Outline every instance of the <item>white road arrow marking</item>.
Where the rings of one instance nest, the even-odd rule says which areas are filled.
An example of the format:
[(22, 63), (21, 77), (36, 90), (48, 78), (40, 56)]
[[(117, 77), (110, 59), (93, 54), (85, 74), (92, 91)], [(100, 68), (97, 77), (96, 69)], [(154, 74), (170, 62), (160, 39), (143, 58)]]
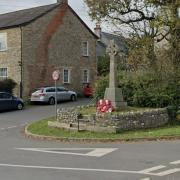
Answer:
[[(116, 148), (16, 148), (14, 149), (27, 151), (42, 152), (56, 154), (72, 155), (83, 156), (97, 157), (101, 157), (106, 155), (118, 149)], [(89, 152), (81, 153), (76, 153), (71, 151), (87, 151)]]
[(178, 161), (170, 162), (170, 164), (176, 165), (180, 164), (180, 160), (176, 160)]

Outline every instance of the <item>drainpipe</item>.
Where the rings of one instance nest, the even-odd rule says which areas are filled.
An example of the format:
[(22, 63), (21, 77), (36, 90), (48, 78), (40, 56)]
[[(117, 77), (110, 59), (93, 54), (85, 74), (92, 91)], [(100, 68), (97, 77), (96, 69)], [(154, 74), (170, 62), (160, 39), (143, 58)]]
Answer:
[(23, 96), (23, 81), (22, 83), (23, 79), (22, 76), (23, 78), (23, 60), (22, 53), (22, 49), (23, 41), (22, 43), (23, 38), (22, 35), (23, 35), (22, 31), (22, 27), (20, 27), (21, 33), (21, 59), (19, 63), (20, 69), (20, 98), (24, 97)]

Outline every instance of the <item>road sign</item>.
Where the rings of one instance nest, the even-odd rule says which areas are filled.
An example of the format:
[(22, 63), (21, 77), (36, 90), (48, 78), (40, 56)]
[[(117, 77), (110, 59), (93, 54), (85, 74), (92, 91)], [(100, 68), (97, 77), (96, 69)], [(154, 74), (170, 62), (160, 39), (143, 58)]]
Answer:
[(57, 122), (57, 80), (59, 80), (60, 76), (60, 72), (57, 70), (56, 70), (52, 73), (52, 77), (55, 82), (55, 119)]
[(55, 81), (59, 80), (60, 76), (60, 72), (57, 70), (56, 70), (52, 73), (52, 77), (54, 81)]

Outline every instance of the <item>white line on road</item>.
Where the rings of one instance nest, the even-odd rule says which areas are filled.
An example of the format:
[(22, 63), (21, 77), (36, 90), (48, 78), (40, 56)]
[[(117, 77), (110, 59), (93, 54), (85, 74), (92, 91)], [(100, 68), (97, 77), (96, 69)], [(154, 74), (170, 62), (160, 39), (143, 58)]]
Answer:
[(41, 166), (24, 165), (12, 164), (0, 164), (0, 167), (7, 167), (22, 168), (38, 169), (42, 169), (57, 170), (64, 170), (79, 171), (83, 171), (98, 172), (102, 172), (117, 173), (121, 173), (134, 174), (153, 175), (155, 174), (147, 173), (141, 173), (138, 171), (133, 171), (123, 170), (119, 170), (103, 169), (96, 169), (76, 168), (61, 167), (57, 167)]
[(158, 166), (157, 166), (150, 168), (139, 171), (141, 173), (147, 173), (157, 170), (161, 169), (166, 167), (167, 166), (160, 165)]
[(27, 125), (27, 123), (25, 123), (18, 125), (10, 126), (6, 128), (1, 128), (0, 130), (6, 130), (15, 128), (22, 127)]
[[(158, 173), (149, 173), (141, 171), (136, 171), (120, 170), (104, 169), (97, 169), (81, 168), (74, 168), (62, 167), (58, 167), (42, 166), (38, 166), (26, 165), (10, 164), (0, 164), (0, 167), (5, 167), (24, 168), (37, 169), (41, 169), (58, 170), (65, 170), (78, 171), (82, 171), (97, 172), (101, 172), (118, 173), (135, 174), (147, 175), (156, 176), (165, 176), (170, 174), (175, 173), (180, 171), (180, 168), (171, 169), (169, 170)], [(141, 179), (144, 180), (151, 180), (148, 178), (144, 178), (146, 179)]]
[(180, 164), (180, 160), (176, 160), (178, 161), (170, 162), (170, 164), (176, 165)]
[[(58, 154), (71, 155), (84, 156), (97, 157), (101, 157), (114, 151), (118, 149), (116, 148), (15, 148), (15, 149), (27, 151), (42, 152), (47, 153)], [(81, 150), (86, 150), (91, 152), (83, 153), (76, 153), (71, 151), (83, 151)], [(64, 152), (65, 151), (67, 152)]]
[(6, 128), (9, 129), (17, 128), (17, 126), (11, 126), (9, 127)]
[(88, 156), (90, 156), (101, 157), (114, 151), (118, 149), (116, 148), (99, 148), (95, 149), (92, 151), (86, 154)]
[(176, 168), (174, 169), (169, 169), (169, 170), (158, 173), (155, 174), (158, 176), (163, 176), (171, 174), (178, 172), (180, 172), (180, 168)]
[(140, 179), (143, 180), (150, 180), (150, 178), (142, 178), (144, 179)]

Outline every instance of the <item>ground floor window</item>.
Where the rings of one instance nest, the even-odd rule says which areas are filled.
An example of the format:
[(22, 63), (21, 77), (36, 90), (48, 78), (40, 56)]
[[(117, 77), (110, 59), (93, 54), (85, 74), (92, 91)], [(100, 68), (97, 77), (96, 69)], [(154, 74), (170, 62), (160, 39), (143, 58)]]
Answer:
[(64, 69), (63, 72), (63, 83), (70, 83), (70, 70), (68, 69)]
[(89, 70), (83, 70), (83, 83), (89, 83)]
[(8, 75), (7, 74), (7, 68), (0, 68), (0, 79), (6, 79)]

